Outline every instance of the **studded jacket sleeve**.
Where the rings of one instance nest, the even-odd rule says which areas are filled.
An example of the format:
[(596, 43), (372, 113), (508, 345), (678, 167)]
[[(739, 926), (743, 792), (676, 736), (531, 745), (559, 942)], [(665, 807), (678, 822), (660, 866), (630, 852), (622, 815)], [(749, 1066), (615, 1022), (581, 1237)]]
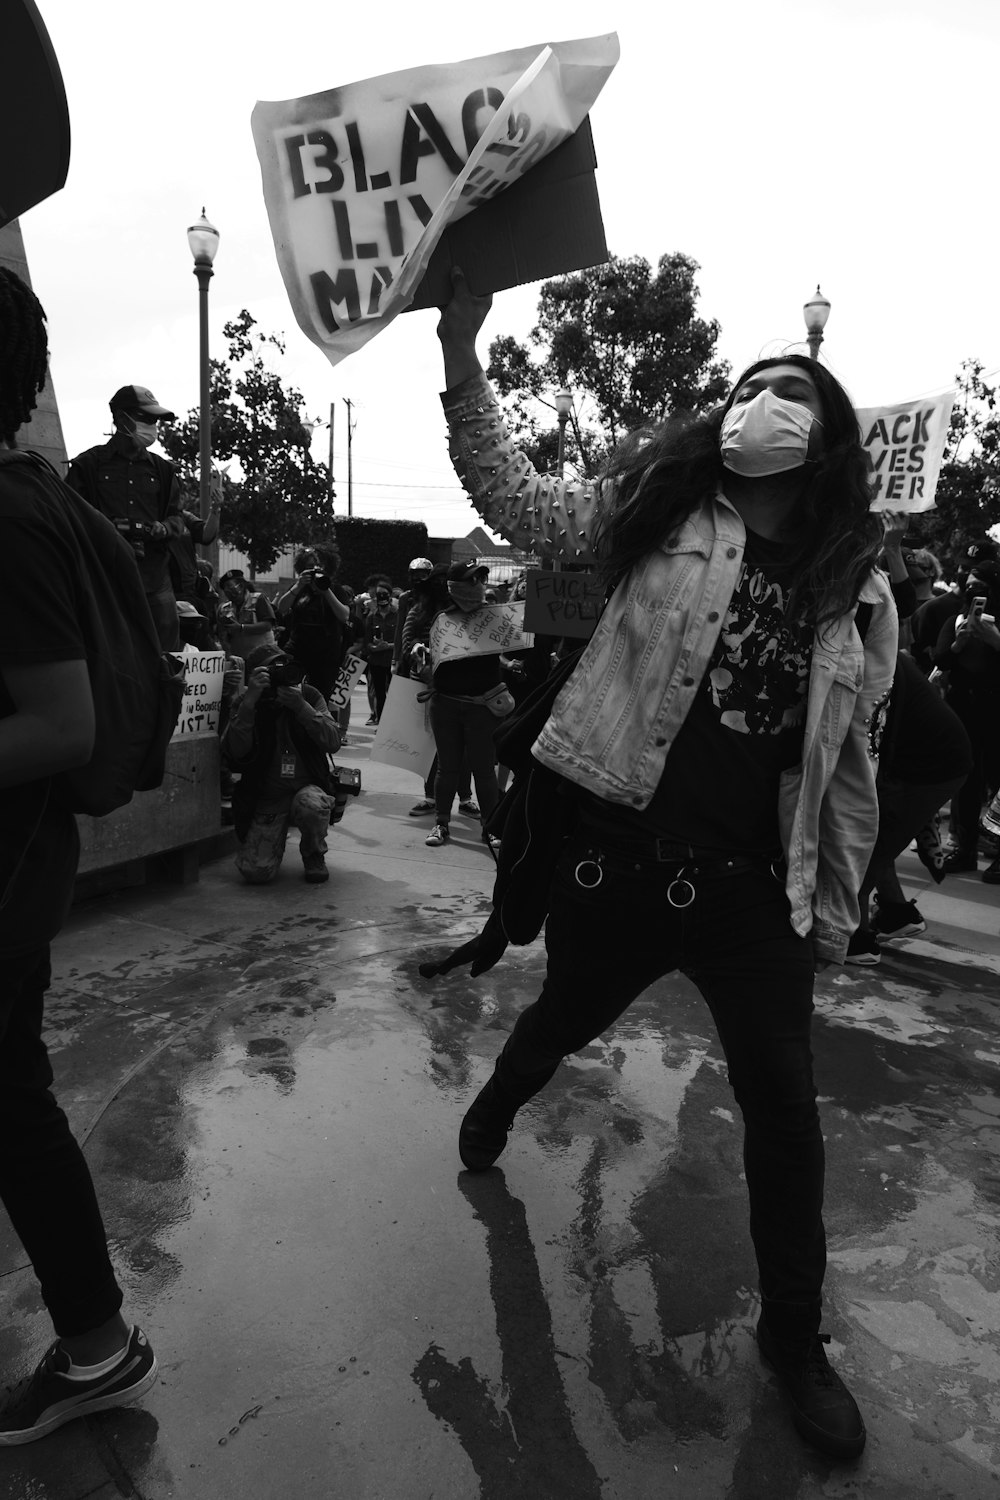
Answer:
[(476, 509), (491, 528), (520, 549), (564, 562), (593, 563), (594, 526), (601, 499), (596, 485), (572, 483), (537, 473), (523, 452), (517, 450), (505, 426), (497, 399), (484, 374), (470, 379), (443, 394), (442, 399), (449, 426), (450, 452), (455, 469)]

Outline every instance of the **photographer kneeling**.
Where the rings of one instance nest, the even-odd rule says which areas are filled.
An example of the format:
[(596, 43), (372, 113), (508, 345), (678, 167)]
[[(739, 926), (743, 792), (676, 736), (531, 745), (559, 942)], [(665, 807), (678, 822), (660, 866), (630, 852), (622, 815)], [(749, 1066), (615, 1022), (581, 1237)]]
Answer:
[(280, 868), (290, 823), (298, 827), (305, 880), (316, 884), (329, 879), (324, 857), (333, 799), (333, 786), (328, 756), (340, 748), (340, 733), (319, 691), (302, 683), (302, 668), (273, 647), (260, 647), (247, 660), (248, 686), (235, 701), (222, 741), (223, 756), (230, 769), (241, 774), (233, 795), (234, 822), (239, 842), (235, 865), (245, 880), (253, 885), (272, 882)]

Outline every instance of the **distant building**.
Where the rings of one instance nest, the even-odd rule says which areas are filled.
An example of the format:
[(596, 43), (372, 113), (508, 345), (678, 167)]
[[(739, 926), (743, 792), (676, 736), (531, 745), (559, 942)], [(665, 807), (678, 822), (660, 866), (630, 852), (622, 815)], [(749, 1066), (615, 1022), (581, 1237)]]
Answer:
[(455, 561), (481, 560), (489, 566), (488, 583), (495, 586), (508, 584), (528, 568), (540, 566), (538, 557), (506, 544), (494, 542), (482, 527), (475, 527), (466, 537), (454, 540), (451, 545), (451, 558)]

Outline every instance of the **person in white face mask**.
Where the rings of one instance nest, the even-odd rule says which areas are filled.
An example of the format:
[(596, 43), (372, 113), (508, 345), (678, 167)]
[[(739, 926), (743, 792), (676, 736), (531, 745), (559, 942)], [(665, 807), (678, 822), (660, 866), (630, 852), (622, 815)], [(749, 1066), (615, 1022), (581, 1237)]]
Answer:
[(182, 538), (185, 530), (182, 496), (175, 468), (166, 458), (149, 450), (157, 440), (160, 420), (174, 420), (174, 413), (157, 402), (149, 388), (132, 384), (118, 389), (109, 402), (115, 429), (109, 442), (86, 450), (71, 461), (66, 481), (97, 509), (109, 518), (132, 547), (163, 650), (178, 650), (180, 643), (176, 605), (169, 569), (169, 538)]
[[(511, 441), (474, 347), (489, 306), (455, 273), (454, 294), (440, 321), (452, 458), (461, 482), (487, 525), (520, 549), (598, 569), (610, 597), (594, 633), (530, 749), (550, 799), (575, 799), (575, 826), (554, 841), (552, 883), (540, 882), (536, 839), (530, 881), (544, 894), (547, 972), (540, 998), (521, 1012), (488, 1081), (464, 1116), (457, 1143), (465, 1167), (484, 1171), (502, 1155), (518, 1107), (541, 1091), (567, 1055), (589, 1048), (657, 977), (679, 970), (701, 991), (718, 1032), (744, 1127), (744, 1165), (761, 1300), (757, 1342), (789, 1395), (795, 1424), (803, 1439), (836, 1459), (854, 1459), (865, 1445), (865, 1425), (854, 1398), (827, 1362), (820, 1330), (826, 1252), (823, 1216), (824, 1151), (809, 1042), (815, 969), (843, 961), (859, 914), (858, 893), (877, 829), (876, 771), (881, 730), (896, 660), (897, 619), (888, 582), (876, 569), (883, 529), (871, 512), (869, 467), (851, 400), (827, 369), (800, 355), (759, 361), (741, 375), (722, 409), (637, 434), (616, 452), (597, 481), (570, 482), (538, 474)], [(699, 1304), (699, 1266), (691, 1265), (692, 1302)], [(666, 1339), (693, 1332), (686, 1326), (662, 1330)], [(680, 1266), (678, 1251), (667, 1243), (663, 1256)]]

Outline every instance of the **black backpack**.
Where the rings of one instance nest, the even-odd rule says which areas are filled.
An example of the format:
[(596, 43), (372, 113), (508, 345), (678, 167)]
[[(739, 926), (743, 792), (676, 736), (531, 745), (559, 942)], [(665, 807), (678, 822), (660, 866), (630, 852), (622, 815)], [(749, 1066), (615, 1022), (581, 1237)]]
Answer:
[(102, 816), (129, 802), (136, 790), (152, 790), (163, 782), (167, 746), (179, 717), (184, 687), (184, 668), (182, 660), (162, 651), (132, 551), (108, 520), (70, 488), (43, 457), (30, 451), (0, 450), (0, 483), (11, 465), (17, 465), (17, 482), (33, 491), (39, 506), (45, 506), (70, 534), (79, 564), (81, 587), (66, 607), (74, 609), (86, 651), (95, 713), (95, 742), (89, 764), (52, 777), (51, 798), (70, 812)]

